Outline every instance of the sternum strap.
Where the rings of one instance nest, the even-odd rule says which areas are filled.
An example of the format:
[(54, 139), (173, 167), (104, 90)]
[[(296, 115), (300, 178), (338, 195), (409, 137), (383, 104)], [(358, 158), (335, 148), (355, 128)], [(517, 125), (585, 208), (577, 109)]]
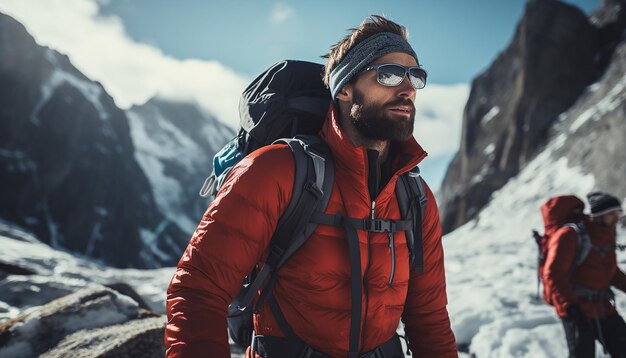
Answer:
[(357, 230), (362, 230), (370, 232), (396, 232), (410, 230), (412, 229), (412, 222), (409, 220), (395, 220), (373, 219), (360, 219), (348, 217), (341, 215), (333, 215), (322, 213), (314, 213), (311, 218), (311, 222), (316, 224), (333, 226), (338, 227), (344, 227), (346, 222), (350, 222), (353, 228)]

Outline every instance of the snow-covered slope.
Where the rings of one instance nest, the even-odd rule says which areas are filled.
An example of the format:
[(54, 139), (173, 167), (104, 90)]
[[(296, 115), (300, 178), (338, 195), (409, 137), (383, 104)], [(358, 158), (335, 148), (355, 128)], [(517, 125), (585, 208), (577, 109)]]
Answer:
[[(123, 283), (127, 284), (138, 293), (150, 309), (159, 313), (165, 313), (164, 301), (165, 291), (174, 271), (173, 267), (151, 270), (119, 269), (102, 266), (85, 259), (78, 258), (67, 253), (53, 249), (42, 243), (17, 240), (0, 233), (0, 245), (2, 252), (0, 263), (18, 267), (31, 272), (33, 274), (11, 274), (0, 268), (0, 322), (7, 319), (13, 318), (28, 308), (40, 305), (80, 289), (101, 285), (110, 286)], [(14, 238), (19, 229), (15, 228), (8, 228), (0, 223), (1, 232), (12, 232)]]
[(174, 268), (167, 268), (155, 270), (116, 269), (98, 265), (94, 263), (51, 248), (25, 233), (20, 233), (20, 229), (0, 224), (0, 245), (2, 252), (0, 259), (0, 357), (34, 357), (42, 355), (48, 357), (65, 357), (83, 352), (77, 356), (123, 356), (146, 357), (163, 354), (162, 338), (166, 319), (164, 315), (164, 300), (165, 290)]
[[(65, 252), (53, 249), (30, 234), (13, 225), (0, 221), (0, 245), (2, 253), (0, 257), (0, 357), (33, 357), (45, 352), (45, 357), (67, 357), (68, 352), (75, 352), (80, 356), (96, 356), (95, 351), (104, 356), (130, 356), (151, 357), (154, 350), (162, 349), (163, 328), (166, 322), (164, 305), (166, 289), (175, 269), (171, 267), (151, 270), (119, 269), (99, 265), (88, 259), (82, 259)], [(152, 353), (136, 354), (142, 344), (151, 344)], [(243, 358), (241, 350), (232, 344), (232, 357)]]
[[(539, 206), (551, 196), (562, 194), (575, 194), (582, 198), (597, 187), (594, 176), (584, 171), (564, 158), (554, 155), (568, 140), (564, 134), (553, 139), (543, 152), (534, 159), (514, 178), (501, 189), (493, 194), (490, 202), (477, 218), (444, 237), (450, 318), (458, 343), (468, 346), (469, 352), (479, 357), (566, 357), (567, 351), (562, 326), (553, 309), (536, 298), (536, 245), (531, 236), (531, 229), (543, 229)], [(618, 310), (626, 313), (626, 294), (617, 293)], [(626, 270), (626, 253), (618, 253), (618, 262)], [(618, 242), (626, 242), (626, 235), (620, 229)]]

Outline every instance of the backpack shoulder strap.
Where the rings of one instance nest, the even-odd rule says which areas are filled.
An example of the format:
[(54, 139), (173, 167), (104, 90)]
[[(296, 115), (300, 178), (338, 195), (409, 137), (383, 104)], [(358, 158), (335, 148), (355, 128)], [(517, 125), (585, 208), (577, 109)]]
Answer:
[(291, 201), (279, 221), (269, 248), (278, 247), (285, 253), (278, 262), (276, 268), (281, 267), (297, 249), (303, 245), (316, 228), (318, 224), (311, 221), (314, 212), (324, 212), (329, 202), (334, 181), (334, 166), (329, 147), (321, 138), (311, 135), (300, 135), (290, 139), (280, 139), (274, 143), (286, 143), (292, 150), (295, 162), (295, 174), (294, 187)]
[(410, 265), (418, 274), (424, 271), (423, 252), (423, 240), (422, 223), (427, 202), (427, 198), (420, 172), (419, 167), (417, 167), (399, 177), (396, 187), (396, 193), (402, 217), (408, 219), (412, 219), (412, 230), (405, 230), (410, 256)]
[(564, 226), (570, 227), (574, 229), (577, 235), (577, 246), (576, 255), (572, 267), (568, 270), (568, 274), (572, 274), (576, 267), (580, 266), (584, 262), (593, 246), (591, 240), (583, 223), (571, 223)]
[[(324, 211), (329, 201), (334, 179), (334, 167), (330, 151), (324, 141), (315, 136), (299, 136), (291, 139), (279, 139), (277, 143), (286, 143), (293, 152), (295, 165), (295, 174), (293, 190), (291, 200), (278, 222), (269, 246), (269, 255), (264, 265), (248, 288), (246, 294), (242, 300), (238, 302), (238, 308), (242, 311), (250, 307), (258, 291), (267, 280), (270, 274), (281, 267), (306, 241), (318, 225), (310, 221), (314, 212)], [(269, 287), (265, 287), (264, 292), (266, 292)]]
[(591, 242), (591, 239), (583, 223), (579, 223), (574, 225), (575, 228), (578, 235), (579, 253), (577, 254), (576, 264), (579, 265), (586, 259), (591, 250), (593, 246)]

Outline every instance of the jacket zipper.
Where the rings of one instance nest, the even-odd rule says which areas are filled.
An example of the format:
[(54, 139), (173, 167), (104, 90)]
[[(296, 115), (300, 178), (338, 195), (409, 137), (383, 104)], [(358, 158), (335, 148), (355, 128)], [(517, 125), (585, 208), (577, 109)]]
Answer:
[[(392, 286), (393, 279), (395, 275), (396, 266), (395, 253), (395, 238), (393, 232), (388, 232), (389, 245), (391, 256), (391, 269), (390, 276), (388, 282), (388, 287)], [(371, 211), (370, 212), (372, 220), (375, 220), (375, 201), (372, 201)], [(368, 250), (368, 256), (369, 254), (369, 248)], [(369, 260), (368, 263), (369, 266)], [(369, 246), (369, 241), (368, 244)]]

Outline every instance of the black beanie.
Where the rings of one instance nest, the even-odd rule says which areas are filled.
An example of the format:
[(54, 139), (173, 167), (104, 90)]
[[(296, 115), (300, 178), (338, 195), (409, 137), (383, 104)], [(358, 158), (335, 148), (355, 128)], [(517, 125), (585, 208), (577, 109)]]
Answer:
[(591, 208), (591, 216), (596, 217), (600, 216), (615, 210), (621, 210), (621, 204), (618, 198), (607, 193), (603, 192), (593, 192), (586, 195)]

